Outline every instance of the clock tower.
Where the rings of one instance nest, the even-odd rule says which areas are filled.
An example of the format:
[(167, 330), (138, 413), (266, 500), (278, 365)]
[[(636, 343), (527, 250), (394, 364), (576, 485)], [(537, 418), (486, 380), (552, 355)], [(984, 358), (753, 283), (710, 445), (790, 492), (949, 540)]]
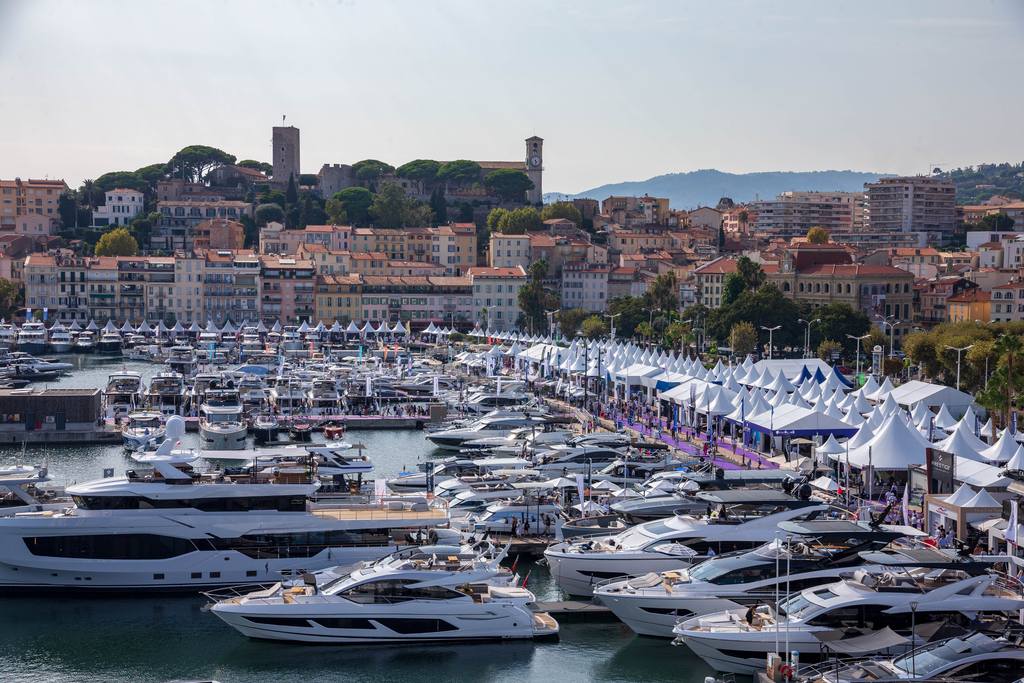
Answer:
[(532, 182), (534, 187), (526, 193), (527, 201), (531, 204), (540, 204), (543, 200), (542, 184), (543, 162), (543, 139), (535, 135), (526, 139), (526, 168), (525, 173)]

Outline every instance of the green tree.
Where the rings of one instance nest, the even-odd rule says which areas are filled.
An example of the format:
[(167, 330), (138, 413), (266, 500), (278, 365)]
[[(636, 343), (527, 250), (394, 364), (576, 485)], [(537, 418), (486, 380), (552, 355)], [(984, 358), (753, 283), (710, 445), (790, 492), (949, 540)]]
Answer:
[(155, 188), (157, 182), (165, 178), (167, 165), (164, 163), (154, 163), (135, 170), (134, 174), (146, 182), (151, 188)]
[(24, 299), (21, 286), (16, 283), (6, 279), (0, 278), (0, 316), (8, 320), (10, 320), (23, 303)]
[(134, 256), (138, 254), (138, 243), (126, 228), (122, 227), (108, 231), (101, 236), (96, 244), (95, 251), (95, 256)]
[(879, 327), (872, 325), (869, 330), (867, 338), (861, 340), (862, 348), (862, 352), (870, 356), (875, 346), (881, 346), (883, 350), (883, 356), (887, 353), (888, 347), (888, 338)]
[(746, 289), (751, 290), (756, 290), (765, 282), (766, 278), (765, 274), (760, 265), (744, 255), (737, 260), (737, 272), (743, 280)]
[(479, 182), (481, 175), (481, 168), (479, 164), (473, 161), (463, 159), (449, 162), (442, 164), (438, 170), (437, 175), (438, 180), (455, 185), (465, 185)]
[(714, 309), (708, 316), (706, 325), (708, 338), (716, 340), (725, 339), (735, 324), (742, 321), (750, 322), (755, 328), (781, 326), (773, 335), (773, 342), (779, 348), (803, 343), (803, 330), (793, 323), (800, 317), (800, 310), (797, 304), (786, 296), (772, 283), (762, 285), (759, 289), (744, 291), (731, 306)]
[(323, 225), (327, 219), (327, 215), (324, 209), (323, 202), (309, 192), (303, 194), (300, 204), (301, 208), (298, 222), (298, 226), (303, 228), (309, 225)]
[(296, 204), (298, 200), (298, 195), (297, 180), (293, 175), (289, 176), (285, 194), (286, 202), (286, 206), (290, 206)]
[(150, 243), (150, 240), (153, 224), (147, 217), (141, 216), (132, 221), (130, 232), (135, 239), (137, 243), (145, 245)]
[(503, 219), (511, 213), (508, 209), (498, 207), (491, 210), (488, 214), (486, 221), (486, 227), (492, 232), (498, 232)]
[(362, 184), (368, 186), (374, 186), (380, 177), (394, 172), (394, 167), (381, 161), (374, 159), (366, 159), (355, 163), (352, 167), (356, 179)]
[(541, 229), (542, 225), (539, 212), (534, 207), (522, 207), (507, 212), (501, 216), (497, 226), (497, 231), (507, 234), (524, 234), (529, 231)]
[(581, 326), (581, 332), (583, 337), (590, 339), (595, 339), (603, 337), (608, 334), (608, 327), (603, 318), (596, 315), (592, 315), (584, 320)]
[(285, 212), (281, 205), (274, 203), (265, 203), (257, 206), (255, 212), (255, 218), (258, 225), (262, 227), (271, 222), (283, 223), (285, 219)]
[(608, 314), (615, 316), (615, 329), (617, 337), (628, 338), (634, 336), (636, 328), (641, 322), (647, 322), (649, 315), (645, 298), (626, 296), (613, 298), (608, 304)]
[(513, 169), (498, 169), (487, 174), (484, 179), (484, 185), (491, 192), (499, 197), (504, 201), (520, 203), (524, 201), (526, 191), (533, 188), (533, 182), (521, 171)]
[(557, 219), (565, 219), (573, 221), (577, 227), (581, 227), (583, 222), (582, 215), (578, 208), (572, 202), (566, 201), (562, 201), (545, 205), (541, 212), (541, 217), (542, 221)]
[(843, 344), (845, 349), (852, 353), (855, 349), (855, 344), (847, 335), (858, 337), (868, 332), (871, 326), (868, 316), (861, 309), (854, 309), (846, 303), (833, 302), (812, 310), (805, 311), (802, 317), (806, 319), (817, 319), (821, 321), (814, 324), (811, 329), (812, 340), (818, 338), (836, 340)]
[(544, 288), (543, 281), (547, 273), (548, 265), (543, 258), (531, 264), (528, 271), (528, 282), (520, 288), (518, 295), (518, 302), (521, 313), (521, 319), (524, 325), (533, 333), (542, 333), (547, 330), (548, 322), (546, 311), (556, 309), (559, 304), (558, 297)]
[(270, 163), (262, 162), (250, 159), (246, 159), (237, 162), (236, 165), (242, 167), (256, 170), (261, 172), (268, 176), (272, 175), (273, 171), (273, 167)]
[(729, 344), (732, 349), (733, 354), (737, 356), (745, 356), (754, 352), (757, 345), (758, 335), (752, 324), (746, 321), (739, 321), (732, 326), (729, 336)]
[(834, 354), (840, 354), (837, 356), (841, 359), (843, 351), (843, 345), (836, 341), (825, 339), (817, 346), (817, 354), (820, 359), (828, 361), (832, 361)]
[(1016, 396), (1014, 386), (1020, 387), (1021, 372), (1018, 361), (1024, 349), (1024, 340), (1017, 334), (1004, 333), (999, 336), (994, 345), (994, 350), (999, 359), (999, 366), (994, 374), (988, 390), (981, 392), (986, 402), (995, 403), (993, 394), (997, 392), (1001, 393), (1002, 399), (1001, 404), (1004, 427), (1011, 425), (1011, 415), (1014, 408), (1014, 400)]
[(1002, 212), (998, 213), (985, 215), (978, 223), (977, 226), (980, 230), (995, 232), (1010, 231), (1014, 228), (1015, 220), (1011, 217)]
[(326, 203), (326, 210), (329, 218), (336, 225), (351, 224), (357, 226), (365, 226), (369, 220), (369, 210), (374, 200), (374, 196), (368, 189), (361, 187), (348, 187), (333, 195)]
[(169, 176), (177, 178), (183, 178), (192, 182), (201, 182), (210, 170), (221, 165), (235, 163), (236, 157), (221, 150), (213, 147), (202, 145), (191, 145), (181, 149), (169, 161), (166, 169)]
[(722, 289), (721, 306), (727, 306), (731, 304), (746, 290), (746, 286), (741, 276), (737, 273), (729, 273), (725, 278)]
[(692, 331), (689, 325), (681, 322), (671, 322), (665, 329), (663, 333), (663, 341), (665, 346), (669, 348), (681, 348), (682, 343), (692, 336)]
[(647, 307), (665, 312), (677, 310), (679, 301), (678, 292), (678, 281), (674, 271), (669, 271), (657, 276), (648, 289), (644, 296)]
[(438, 172), (441, 166), (440, 162), (428, 159), (416, 159), (398, 167), (394, 174), (400, 177), (422, 182), (429, 187), (437, 181)]
[(442, 187), (435, 187), (431, 194), (429, 205), (434, 215), (436, 224), (444, 224), (448, 222), (447, 203)]
[(647, 321), (643, 321), (636, 326), (635, 330), (635, 334), (639, 335), (644, 340), (650, 340), (654, 333), (654, 327)]
[(106, 173), (100, 176), (94, 181), (96, 189), (102, 192), (107, 192), (117, 188), (126, 188), (144, 192), (150, 189), (149, 183), (133, 171), (118, 171)]
[(563, 335), (568, 338), (576, 336), (582, 323), (591, 314), (583, 308), (573, 308), (571, 309), (560, 309), (558, 316), (558, 324)]
[(404, 189), (393, 183), (385, 183), (374, 198), (369, 210), (370, 215), (378, 226), (388, 228), (397, 228), (428, 225), (432, 224), (432, 213), (426, 204), (407, 197)]
[(830, 240), (830, 235), (823, 227), (816, 226), (809, 229), (806, 235), (807, 240), (811, 244), (827, 244)]

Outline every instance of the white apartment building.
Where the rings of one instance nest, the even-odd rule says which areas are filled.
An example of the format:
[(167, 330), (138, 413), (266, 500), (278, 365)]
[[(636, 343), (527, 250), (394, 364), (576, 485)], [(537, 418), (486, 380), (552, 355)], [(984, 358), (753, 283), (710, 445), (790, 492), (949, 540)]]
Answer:
[(509, 268), (472, 267), (467, 270), (471, 279), (473, 291), (473, 314), (476, 321), (495, 330), (510, 330), (515, 327), (520, 311), (518, 303), (519, 290), (527, 281), (526, 271), (520, 266)]
[(866, 222), (871, 231), (878, 233), (907, 232), (926, 233), (928, 243), (947, 243), (957, 227), (957, 211), (955, 203), (955, 185), (950, 181), (923, 176), (883, 178), (876, 183), (865, 184), (867, 200)]
[(845, 232), (863, 230), (866, 203), (864, 192), (784, 192), (772, 201), (753, 202), (750, 206), (751, 213), (757, 215), (753, 227), (754, 231), (772, 236), (792, 238), (805, 235), (811, 227), (821, 227), (831, 232)]
[(105, 201), (104, 205), (95, 209), (93, 213), (93, 227), (120, 226), (126, 226), (144, 210), (144, 193), (135, 190), (123, 188), (117, 188), (105, 193)]
[(517, 266), (528, 268), (531, 262), (530, 249), (530, 236), (525, 234), (517, 235), (508, 235), (501, 233), (493, 233), (490, 238), (489, 265), (496, 268), (513, 268)]
[(563, 309), (578, 308), (594, 312), (602, 312), (607, 308), (609, 275), (611, 271), (610, 267), (602, 265), (593, 265), (585, 263), (564, 264), (562, 272), (562, 282), (561, 305)]

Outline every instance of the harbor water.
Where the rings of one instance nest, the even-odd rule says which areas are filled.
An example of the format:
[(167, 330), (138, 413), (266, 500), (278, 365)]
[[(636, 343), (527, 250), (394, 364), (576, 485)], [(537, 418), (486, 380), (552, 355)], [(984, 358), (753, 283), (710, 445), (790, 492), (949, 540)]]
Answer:
[[(636, 636), (621, 623), (608, 620), (562, 620), (559, 642), (380, 646), (311, 646), (248, 640), (201, 608), (205, 600), (200, 595), (128, 597), (80, 597), (56, 596), (0, 597), (0, 679), (6, 683), (89, 683), (211, 680), (227, 682), (410, 681), (599, 681), (700, 682), (713, 672), (684, 647), (672, 647), (670, 641)], [(99, 478), (107, 467), (120, 474), (132, 463), (119, 446), (100, 446), (7, 448), (0, 450), (0, 466), (21, 462), (46, 463), (58, 485)], [(419, 431), (350, 431), (347, 440), (364, 444), (375, 465), (374, 476), (389, 476), (438, 455)], [(139, 371), (147, 382), (159, 366), (81, 356), (68, 358), (81, 368), (49, 386), (104, 388), (109, 373), (122, 369)], [(562, 599), (543, 567), (520, 565), (520, 574), (530, 573), (528, 586), (542, 600)], [(182, 444), (196, 447), (197, 436), (187, 433)]]

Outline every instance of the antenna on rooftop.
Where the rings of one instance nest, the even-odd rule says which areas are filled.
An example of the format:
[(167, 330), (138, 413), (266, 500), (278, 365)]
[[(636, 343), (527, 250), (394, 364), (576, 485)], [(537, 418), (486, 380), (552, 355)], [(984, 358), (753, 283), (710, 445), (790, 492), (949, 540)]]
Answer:
[(282, 116), (282, 124), (284, 124), (286, 119), (286, 115), (284, 113)]

